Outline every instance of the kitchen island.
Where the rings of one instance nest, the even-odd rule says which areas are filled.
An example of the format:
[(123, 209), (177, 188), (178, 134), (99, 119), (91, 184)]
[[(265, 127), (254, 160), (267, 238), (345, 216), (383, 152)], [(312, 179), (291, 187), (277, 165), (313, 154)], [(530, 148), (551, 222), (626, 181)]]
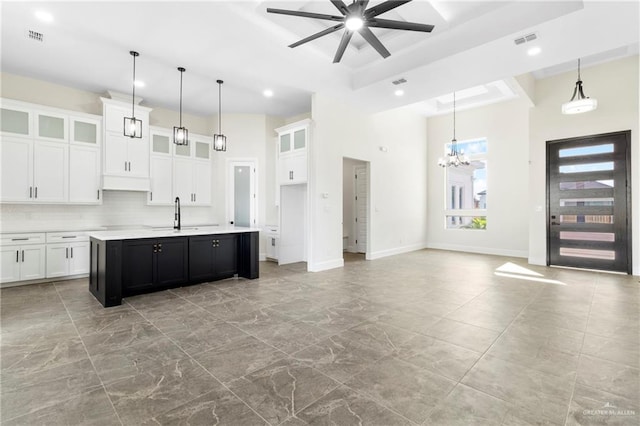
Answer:
[(89, 290), (105, 308), (120, 305), (123, 297), (216, 280), (237, 276), (252, 279), (258, 278), (259, 229), (229, 226), (206, 226), (204, 227), (185, 227), (180, 230), (170, 228), (122, 230), (116, 231), (99, 231), (90, 233), (90, 269)]

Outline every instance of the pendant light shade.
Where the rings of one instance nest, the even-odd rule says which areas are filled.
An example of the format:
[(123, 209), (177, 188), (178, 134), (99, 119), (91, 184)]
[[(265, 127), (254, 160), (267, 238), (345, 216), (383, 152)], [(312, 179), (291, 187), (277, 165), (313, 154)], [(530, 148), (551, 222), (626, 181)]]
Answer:
[(453, 94), (453, 138), (450, 145), (450, 149), (445, 158), (439, 158), (438, 165), (442, 167), (450, 167), (452, 166), (457, 167), (471, 164), (468, 158), (463, 151), (458, 151), (456, 137), (455, 133), (456, 129), (456, 116), (455, 91)]
[(226, 151), (226, 144), (227, 140), (226, 135), (222, 134), (221, 127), (221, 117), (222, 113), (221, 106), (221, 86), (223, 83), (222, 79), (217, 81), (219, 88), (219, 102), (218, 119), (219, 117), (218, 124), (218, 133), (213, 135), (213, 147), (215, 151)]
[(183, 74), (186, 70), (182, 66), (177, 68), (180, 73), (180, 104), (179, 127), (173, 127), (173, 143), (177, 145), (188, 145), (189, 141), (188, 136), (188, 131), (182, 124), (182, 90)]
[(124, 117), (124, 136), (132, 138), (142, 138), (142, 121), (135, 118), (135, 69), (136, 57), (138, 57), (139, 53), (135, 51), (129, 51), (130, 54), (133, 58), (133, 74), (132, 107), (132, 113), (131, 117)]
[(588, 97), (584, 95), (580, 73), (580, 59), (578, 59), (578, 79), (574, 88), (572, 97), (570, 101), (562, 105), (562, 114), (576, 114), (591, 111), (597, 109), (597, 100)]

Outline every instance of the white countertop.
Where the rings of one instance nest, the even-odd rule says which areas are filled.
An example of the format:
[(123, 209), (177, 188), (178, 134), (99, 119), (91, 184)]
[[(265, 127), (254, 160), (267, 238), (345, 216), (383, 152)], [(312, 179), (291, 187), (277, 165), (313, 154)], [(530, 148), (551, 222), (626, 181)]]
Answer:
[(107, 228), (103, 226), (84, 226), (68, 225), (64, 226), (60, 225), (50, 225), (45, 224), (41, 225), (13, 226), (2, 226), (0, 234), (29, 233), (42, 233), (65, 232), (82, 232), (107, 230)]
[(148, 228), (130, 229), (90, 232), (89, 236), (102, 241), (149, 238), (159, 238), (185, 236), (210, 235), (234, 233), (259, 232), (259, 228), (237, 227), (229, 225), (223, 226), (183, 226), (179, 232), (170, 227), (164, 228)]

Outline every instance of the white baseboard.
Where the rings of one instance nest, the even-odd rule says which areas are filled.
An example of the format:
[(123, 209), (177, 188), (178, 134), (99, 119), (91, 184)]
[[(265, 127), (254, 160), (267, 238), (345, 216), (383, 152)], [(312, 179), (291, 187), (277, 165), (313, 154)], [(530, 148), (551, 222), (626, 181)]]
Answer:
[(546, 263), (546, 258), (542, 258), (529, 256), (528, 259), (528, 263), (533, 265), (546, 266), (547, 262)]
[(322, 262), (314, 263), (308, 263), (308, 271), (313, 272), (318, 272), (331, 269), (342, 267), (344, 266), (344, 259), (340, 258), (341, 259), (336, 259)]
[(528, 258), (528, 251), (524, 250), (517, 250), (499, 249), (483, 247), (466, 246), (435, 243), (427, 243), (425, 248), (435, 249), (455, 251), (485, 254), (503, 256), (524, 258)]
[(266, 261), (266, 253), (259, 253), (259, 261)]
[(373, 252), (367, 254), (366, 259), (368, 260), (372, 260), (389, 256), (420, 250), (426, 248), (426, 243), (417, 243), (412, 245), (397, 247), (390, 249)]

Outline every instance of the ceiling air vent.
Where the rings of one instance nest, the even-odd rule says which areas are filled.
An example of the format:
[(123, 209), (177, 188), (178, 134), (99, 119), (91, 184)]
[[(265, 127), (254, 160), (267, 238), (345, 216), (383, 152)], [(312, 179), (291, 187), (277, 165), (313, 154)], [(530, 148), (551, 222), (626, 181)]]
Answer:
[(516, 45), (520, 45), (526, 43), (526, 42), (530, 42), (537, 39), (537, 34), (535, 33), (531, 33), (515, 39), (514, 42)]
[(408, 81), (404, 78), (400, 78), (391, 82), (395, 85), (398, 85), (406, 83)]
[(44, 41), (44, 37), (43, 33), (38, 32), (33, 30), (28, 30), (27, 33), (27, 38), (40, 42), (42, 42)]

